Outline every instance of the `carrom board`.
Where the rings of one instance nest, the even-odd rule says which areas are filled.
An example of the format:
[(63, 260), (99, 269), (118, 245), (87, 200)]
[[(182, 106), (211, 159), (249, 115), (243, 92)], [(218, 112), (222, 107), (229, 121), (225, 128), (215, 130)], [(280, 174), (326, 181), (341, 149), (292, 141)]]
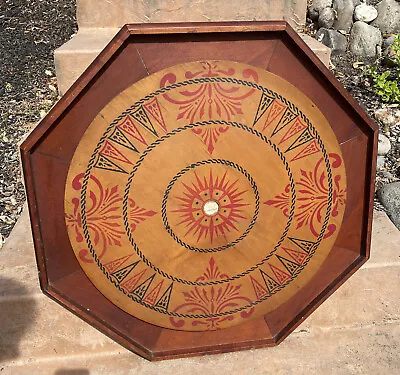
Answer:
[[(134, 351), (150, 359), (277, 344), (289, 332), (368, 257), (371, 199), (376, 131), (372, 123), (284, 22), (190, 26), (200, 35), (184, 33), (181, 25), (134, 27), (125, 27), (77, 83), (58, 104), (60, 115), (47, 118), (22, 146), (24, 159), (46, 169), (39, 172), (26, 167), (27, 179), (47, 181), (47, 204), (37, 189), (30, 195), (31, 214), (41, 216), (40, 234), (34, 231), (39, 264), (47, 278), (41, 280), (44, 291)], [(169, 338), (180, 337), (176, 344), (159, 341), (161, 333)], [(147, 330), (151, 343), (139, 343)], [(81, 314), (82, 301), (93, 306)]]

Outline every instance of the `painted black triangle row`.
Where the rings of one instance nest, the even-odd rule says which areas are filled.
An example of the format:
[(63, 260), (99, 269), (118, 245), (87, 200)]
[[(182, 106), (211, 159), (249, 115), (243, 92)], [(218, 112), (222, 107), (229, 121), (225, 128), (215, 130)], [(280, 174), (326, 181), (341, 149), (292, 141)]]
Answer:
[(273, 136), (292, 122), (297, 116), (289, 107), (287, 107), (284, 112), (284, 113), (273, 131), (271, 136)]
[(115, 172), (123, 173), (127, 174), (127, 172), (115, 163), (111, 161), (111, 160), (104, 156), (99, 154), (98, 157), (98, 158), (94, 166), (96, 168), (107, 170)]
[(294, 275), (297, 270), (297, 269), (301, 266), (296, 263), (290, 260), (285, 258), (278, 255), (275, 256), (278, 258), (278, 259), (292, 276)]
[(289, 147), (285, 152), (287, 152), (297, 148), (313, 139), (314, 139), (314, 137), (311, 133), (309, 128), (306, 128), (300, 135)]
[(138, 297), (141, 301), (143, 298), (146, 294), (155, 276), (155, 273), (147, 279), (135, 288), (131, 293)]
[(142, 105), (130, 115), (134, 118), (144, 127), (148, 130), (154, 135), (158, 137), (158, 135), (146, 112)]
[(281, 285), (262, 270), (260, 268), (260, 272), (264, 281), (265, 284), (269, 292), (270, 293), (271, 293), (277, 288)]
[(113, 132), (109, 137), (109, 139), (122, 146), (138, 153), (140, 152), (138, 150), (132, 143), (118, 127), (116, 127)]
[(253, 124), (253, 127), (257, 122), (267, 110), (275, 99), (274, 97), (269, 95), (264, 92), (263, 92), (261, 96), (260, 100), (256, 114)]
[(155, 307), (157, 307), (166, 311), (168, 310), (168, 308), (172, 291), (173, 287), (173, 283), (171, 283), (155, 305)]
[(310, 253), (313, 249), (315, 245), (315, 242), (310, 241), (301, 239), (293, 238), (289, 237), (289, 240), (293, 242), (296, 245), (307, 253), (310, 254)]
[(116, 279), (119, 284), (128, 276), (137, 265), (140, 262), (138, 261), (137, 261), (133, 263), (116, 271), (112, 273), (111, 274), (112, 277)]

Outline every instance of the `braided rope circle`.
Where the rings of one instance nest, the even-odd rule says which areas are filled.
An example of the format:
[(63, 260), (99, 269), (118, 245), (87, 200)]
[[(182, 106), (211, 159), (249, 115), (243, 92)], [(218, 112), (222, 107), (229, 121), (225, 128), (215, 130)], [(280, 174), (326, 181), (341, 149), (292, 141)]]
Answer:
[[(190, 165), (183, 169), (175, 175), (168, 185), (162, 201), (162, 217), (165, 229), (178, 244), (187, 249), (193, 251), (203, 253), (218, 252), (229, 248), (235, 245), (245, 238), (253, 227), (256, 222), (260, 206), (260, 199), (258, 189), (254, 180), (248, 172), (241, 166), (228, 160), (220, 159), (208, 159)], [(223, 246), (212, 248), (199, 248), (189, 245), (180, 239), (173, 231), (169, 224), (166, 207), (169, 194), (176, 181), (187, 172), (195, 167), (209, 164), (220, 164), (232, 167), (244, 175), (251, 185), (254, 195), (256, 204), (252, 219), (244, 232), (237, 238), (233, 241)]]
[[(188, 125), (176, 129), (157, 140), (145, 150), (132, 169), (126, 185), (123, 201), (123, 213), (125, 229), (130, 242), (135, 251), (144, 263), (162, 276), (169, 279), (183, 284), (197, 286), (222, 284), (242, 277), (257, 269), (267, 261), (276, 251), (285, 239), (290, 227), (294, 214), (296, 193), (294, 179), (288, 163), (283, 154), (276, 145), (261, 133), (256, 130), (245, 125), (234, 122), (230, 122), (219, 120), (212, 120)], [(220, 280), (216, 280), (205, 282), (195, 282), (183, 279), (170, 275), (151, 263), (137, 245), (133, 238), (128, 219), (129, 193), (134, 176), (137, 170), (142, 163), (145, 157), (159, 144), (171, 137), (183, 131), (191, 129), (200, 126), (204, 126), (214, 124), (229, 126), (247, 131), (257, 136), (268, 145), (272, 147), (282, 161), (288, 174), (292, 193), (290, 212), (287, 223), (281, 237), (272, 250), (264, 259), (245, 271), (231, 277)]]

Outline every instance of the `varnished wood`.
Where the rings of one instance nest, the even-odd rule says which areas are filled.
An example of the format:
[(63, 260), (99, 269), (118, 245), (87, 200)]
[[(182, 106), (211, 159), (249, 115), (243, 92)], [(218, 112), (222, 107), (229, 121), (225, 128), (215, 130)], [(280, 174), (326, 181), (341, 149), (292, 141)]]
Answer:
[[(39, 125), (21, 147), (33, 231), (41, 285), (45, 293), (126, 347), (149, 359), (159, 359), (236, 350), (277, 344), (286, 336), (369, 257), (373, 188), (376, 152), (376, 127), (355, 102), (289, 26), (283, 22), (252, 22), (242, 23), (147, 25), (126, 25)], [(247, 322), (241, 322), (237, 319), (220, 326), (224, 330), (199, 332), (175, 330), (183, 327), (162, 328), (145, 322), (123, 311), (103, 296), (86, 277), (70, 245), (71, 231), (68, 238), (66, 226), (62, 217), (64, 212), (64, 192), (71, 181), (67, 176), (74, 155), (78, 155), (81, 139), (98, 114), (107, 115), (103, 108), (114, 98), (144, 77), (161, 70), (192, 61), (217, 59), (239, 62), (269, 71), (289, 82), (314, 102), (328, 122), (320, 126), (329, 132), (331, 127), (338, 142), (332, 150), (341, 157), (347, 172), (347, 196), (343, 223), (340, 229), (341, 213), (337, 217), (337, 230), (332, 238), (333, 250), (317, 261), (313, 272), (310, 260), (309, 279), (299, 293), (287, 293), (263, 311), (251, 313)], [(243, 295), (250, 297), (251, 283), (242, 288)], [(310, 169), (317, 161), (304, 161), (304, 169)], [(130, 308), (118, 299), (113, 301), (125, 310)], [(102, 285), (86, 270), (101, 292)], [(152, 323), (168, 326), (164, 323), (149, 318)], [(215, 146), (223, 145), (223, 134)], [(149, 87), (144, 84), (142, 98)], [(314, 110), (305, 106), (304, 113)], [(140, 318), (146, 320), (146, 314), (140, 313)], [(218, 266), (222, 269), (224, 264), (219, 261)]]

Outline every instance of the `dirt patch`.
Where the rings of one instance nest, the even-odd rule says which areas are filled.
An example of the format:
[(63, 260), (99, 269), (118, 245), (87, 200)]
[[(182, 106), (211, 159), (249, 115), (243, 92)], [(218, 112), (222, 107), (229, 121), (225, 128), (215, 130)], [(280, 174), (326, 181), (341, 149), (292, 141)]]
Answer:
[(0, 71), (0, 232), (0, 241), (8, 236), (22, 209), (25, 197), (20, 170), (17, 144), (26, 133), (32, 128), (57, 100), (57, 86), (54, 69), (53, 56), (54, 50), (70, 39), (77, 29), (75, 17), (75, 1), (65, 0), (33, 0), (29, 1), (21, 0), (2, 0), (0, 4), (0, 54), (1, 58)]
[[(332, 56), (333, 72), (338, 80), (343, 84), (346, 89), (357, 101), (378, 126), (381, 133), (386, 135), (391, 140), (391, 150), (385, 156), (385, 164), (383, 168), (377, 171), (376, 182), (376, 190), (386, 184), (400, 179), (400, 129), (399, 125), (394, 126), (389, 128), (374, 117), (374, 112), (384, 105), (380, 97), (374, 92), (369, 78), (364, 75), (361, 69), (355, 67), (361, 62), (366, 65), (371, 64), (377, 65), (380, 72), (390, 69), (372, 59), (360, 59), (360, 57), (354, 56), (349, 52)], [(375, 208), (379, 209), (383, 208), (376, 199), (375, 204)]]

